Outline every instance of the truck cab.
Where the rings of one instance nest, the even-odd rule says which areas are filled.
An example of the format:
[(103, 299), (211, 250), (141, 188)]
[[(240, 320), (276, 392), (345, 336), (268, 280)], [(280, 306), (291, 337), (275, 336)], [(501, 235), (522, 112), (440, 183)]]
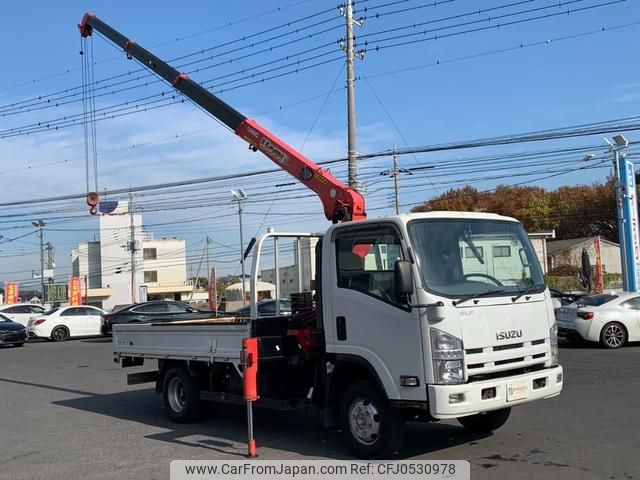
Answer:
[[(405, 418), (447, 419), (458, 418), (462, 424), (475, 431), (491, 431), (505, 422), (512, 406), (558, 395), (562, 388), (562, 367), (558, 365), (555, 319), (550, 297), (537, 257), (522, 225), (514, 219), (493, 214), (454, 212), (430, 212), (341, 224), (329, 229), (323, 240), (322, 311), (328, 369), (337, 377), (343, 367), (348, 373), (339, 383), (365, 382), (378, 391)], [(363, 447), (379, 438), (381, 427), (366, 420), (380, 415), (362, 402), (343, 407), (354, 411), (346, 414)], [(358, 428), (356, 411), (366, 411)]]

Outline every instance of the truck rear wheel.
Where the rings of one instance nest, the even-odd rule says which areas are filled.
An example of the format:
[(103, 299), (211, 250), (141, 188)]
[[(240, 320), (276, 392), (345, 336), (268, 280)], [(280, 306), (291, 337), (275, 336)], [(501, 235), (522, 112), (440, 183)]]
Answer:
[(355, 384), (348, 388), (343, 396), (340, 407), (341, 426), (351, 448), (356, 456), (363, 459), (380, 458), (388, 458), (392, 455), (401, 447), (404, 437), (404, 422), (378, 389), (368, 382), (364, 381)]
[(164, 378), (163, 387), (163, 396), (164, 406), (170, 419), (175, 422), (180, 423), (187, 423), (195, 420), (200, 417), (202, 409), (202, 403), (199, 396), (199, 390), (196, 383), (185, 369), (181, 367), (173, 367), (167, 371)]
[(511, 409), (509, 408), (505, 408), (503, 409), (485, 412), (469, 416), (461, 417), (456, 420), (469, 431), (474, 433), (487, 434), (492, 432), (504, 425), (509, 417)]

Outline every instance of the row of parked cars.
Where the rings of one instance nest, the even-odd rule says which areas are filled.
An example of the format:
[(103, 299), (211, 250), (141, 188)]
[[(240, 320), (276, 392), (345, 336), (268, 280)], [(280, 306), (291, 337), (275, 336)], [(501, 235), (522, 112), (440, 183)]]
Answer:
[[(179, 301), (150, 301), (144, 303), (120, 306), (109, 312), (93, 306), (76, 306), (58, 307), (47, 310), (43, 306), (32, 304), (10, 305), (0, 306), (0, 343), (21, 346), (31, 337), (37, 337), (60, 341), (64, 341), (72, 337), (111, 335), (113, 325), (124, 323), (152, 323), (166, 321), (204, 319), (219, 315), (215, 312), (199, 310)], [(276, 310), (276, 300), (266, 300), (258, 303), (258, 312), (260, 316), (274, 315)], [(289, 300), (281, 299), (280, 304), (280, 314), (291, 314), (291, 305)], [(250, 313), (246, 307), (226, 314), (244, 316)]]
[[(184, 303), (175, 301), (151, 301), (139, 304), (125, 305), (108, 312), (94, 306), (80, 306), (58, 307), (46, 311), (43, 306), (30, 304), (0, 306), (0, 343), (21, 346), (31, 337), (39, 337), (63, 342), (71, 337), (111, 335), (113, 325), (123, 323), (151, 323), (164, 321), (191, 320), (209, 318), (218, 314), (214, 312), (198, 310)], [(578, 296), (551, 290), (559, 335), (572, 343), (597, 342), (606, 348), (615, 349), (634, 341), (640, 341), (640, 294), (632, 292), (614, 292), (588, 296)], [(258, 304), (259, 316), (270, 316), (276, 313), (276, 300), (265, 300)], [(284, 315), (292, 313), (290, 300), (280, 299), (280, 312)], [(226, 314), (245, 316), (249, 314), (249, 306)]]

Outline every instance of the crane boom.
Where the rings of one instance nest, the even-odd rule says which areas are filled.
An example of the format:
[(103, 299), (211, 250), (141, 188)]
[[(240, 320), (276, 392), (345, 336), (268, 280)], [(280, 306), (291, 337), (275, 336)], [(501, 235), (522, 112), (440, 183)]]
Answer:
[(78, 26), (82, 37), (90, 36), (94, 29), (115, 44), (123, 48), (129, 58), (133, 58), (154, 72), (199, 106), (222, 122), (247, 142), (252, 150), (260, 151), (282, 168), (318, 195), (323, 205), (325, 216), (333, 222), (361, 220), (366, 218), (364, 198), (360, 193), (349, 187), (253, 120), (246, 117), (224, 102), (208, 90), (190, 78), (123, 35), (91, 13), (86, 13)]

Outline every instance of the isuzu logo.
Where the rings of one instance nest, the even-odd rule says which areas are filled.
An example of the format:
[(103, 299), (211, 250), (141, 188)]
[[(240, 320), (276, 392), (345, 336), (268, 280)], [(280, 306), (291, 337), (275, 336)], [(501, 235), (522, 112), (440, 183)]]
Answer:
[(496, 340), (504, 340), (520, 338), (523, 336), (522, 330), (512, 330), (508, 331), (496, 332)]
[(282, 164), (287, 164), (289, 159), (286, 153), (285, 153), (267, 139), (263, 137), (260, 141), (261, 150), (269, 156), (278, 162)]

